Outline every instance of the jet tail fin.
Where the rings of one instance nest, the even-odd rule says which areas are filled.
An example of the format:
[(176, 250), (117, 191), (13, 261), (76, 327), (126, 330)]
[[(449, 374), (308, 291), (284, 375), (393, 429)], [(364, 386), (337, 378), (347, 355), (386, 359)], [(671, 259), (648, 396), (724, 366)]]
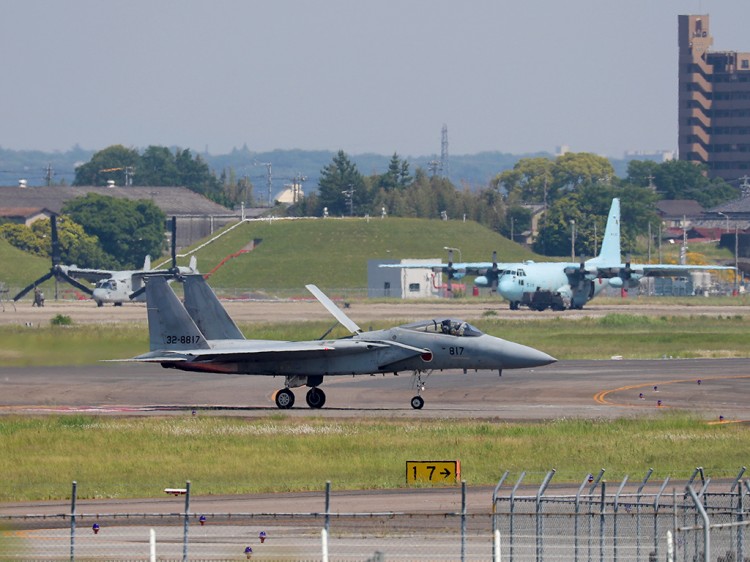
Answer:
[(150, 255), (146, 255), (144, 259), (143, 271), (150, 271), (151, 269), (151, 257)]
[(178, 298), (169, 286), (165, 277), (161, 276), (151, 276), (144, 280), (146, 284), (145, 288), (149, 329), (150, 351), (164, 350), (175, 351), (202, 349), (210, 349), (209, 345), (205, 338)]
[(234, 339), (246, 339), (221, 304), (213, 291), (201, 275), (186, 275), (184, 278), (185, 308), (203, 335), (209, 340)]
[(197, 259), (195, 255), (192, 255), (189, 262), (189, 267), (192, 273), (198, 273), (197, 264)]
[(611, 205), (599, 255), (591, 261), (603, 264), (612, 265), (621, 263), (621, 248), (620, 225), (620, 198), (614, 198)]

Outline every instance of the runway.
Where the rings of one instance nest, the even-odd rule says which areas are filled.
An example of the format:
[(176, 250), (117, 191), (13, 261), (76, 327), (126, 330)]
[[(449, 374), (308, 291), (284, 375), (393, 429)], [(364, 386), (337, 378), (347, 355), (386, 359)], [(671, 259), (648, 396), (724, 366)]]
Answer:
[[(305, 387), (296, 389), (297, 405), (283, 414), (295, 417), (388, 417), (424, 419), (439, 418), (469, 418), (516, 421), (539, 421), (565, 418), (612, 419), (682, 409), (710, 421), (750, 421), (750, 403), (746, 399), (750, 385), (750, 362), (745, 359), (707, 359), (673, 360), (653, 360), (562, 361), (542, 368), (505, 371), (501, 378), (494, 372), (449, 371), (433, 373), (427, 378), (423, 410), (413, 410), (408, 402), (415, 393), (413, 379), (409, 374), (380, 376), (327, 377), (322, 386), (327, 395), (326, 407), (319, 410), (309, 410), (304, 401)], [(283, 387), (283, 378), (240, 375), (218, 375), (182, 372), (150, 364), (103, 364), (75, 367), (0, 368), (0, 414), (38, 414), (68, 412), (86, 412), (107, 415), (220, 415), (258, 417), (280, 413), (273, 401), (274, 392)]]

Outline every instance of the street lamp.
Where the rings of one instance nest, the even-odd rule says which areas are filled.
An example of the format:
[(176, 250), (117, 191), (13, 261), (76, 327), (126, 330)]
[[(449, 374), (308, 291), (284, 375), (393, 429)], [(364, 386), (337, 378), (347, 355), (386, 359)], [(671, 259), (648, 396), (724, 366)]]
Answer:
[(571, 261), (575, 261), (575, 249), (576, 229), (576, 225), (575, 220), (571, 219), (570, 221), (571, 227)]
[(461, 251), (459, 248), (444, 246), (443, 249), (449, 251), (454, 251), (458, 252), (459, 256), (459, 261), (463, 263)]

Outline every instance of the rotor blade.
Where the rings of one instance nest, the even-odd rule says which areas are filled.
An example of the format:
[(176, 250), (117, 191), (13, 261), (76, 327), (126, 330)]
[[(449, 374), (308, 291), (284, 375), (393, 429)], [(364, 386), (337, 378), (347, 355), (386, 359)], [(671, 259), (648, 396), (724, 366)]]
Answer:
[(51, 278), (54, 274), (54, 271), (51, 271), (46, 274), (40, 278), (33, 282), (27, 286), (16, 295), (14, 296), (13, 300), (14, 302), (20, 299), (35, 287)]
[(57, 214), (52, 214), (50, 218), (51, 234), (51, 257), (53, 266), (58, 266), (61, 262), (61, 250), (59, 242), (58, 232), (57, 227)]
[(57, 276), (61, 278), (65, 281), (73, 286), (78, 289), (89, 295), (93, 295), (93, 290), (89, 287), (79, 282), (70, 276), (62, 270), (58, 270)]
[(362, 329), (353, 321), (330, 299), (316, 286), (312, 284), (309, 284), (305, 286), (327, 310), (346, 328), (353, 334), (362, 333)]
[(145, 292), (145, 284), (144, 286), (138, 289), (129, 295), (129, 299), (133, 300)]

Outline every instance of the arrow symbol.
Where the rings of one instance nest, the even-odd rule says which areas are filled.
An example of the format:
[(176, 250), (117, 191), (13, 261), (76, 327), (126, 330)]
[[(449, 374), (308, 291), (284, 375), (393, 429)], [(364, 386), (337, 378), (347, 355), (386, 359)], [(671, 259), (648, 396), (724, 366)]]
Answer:
[(451, 473), (446, 467), (440, 474), (442, 475), (447, 479), (451, 474)]

